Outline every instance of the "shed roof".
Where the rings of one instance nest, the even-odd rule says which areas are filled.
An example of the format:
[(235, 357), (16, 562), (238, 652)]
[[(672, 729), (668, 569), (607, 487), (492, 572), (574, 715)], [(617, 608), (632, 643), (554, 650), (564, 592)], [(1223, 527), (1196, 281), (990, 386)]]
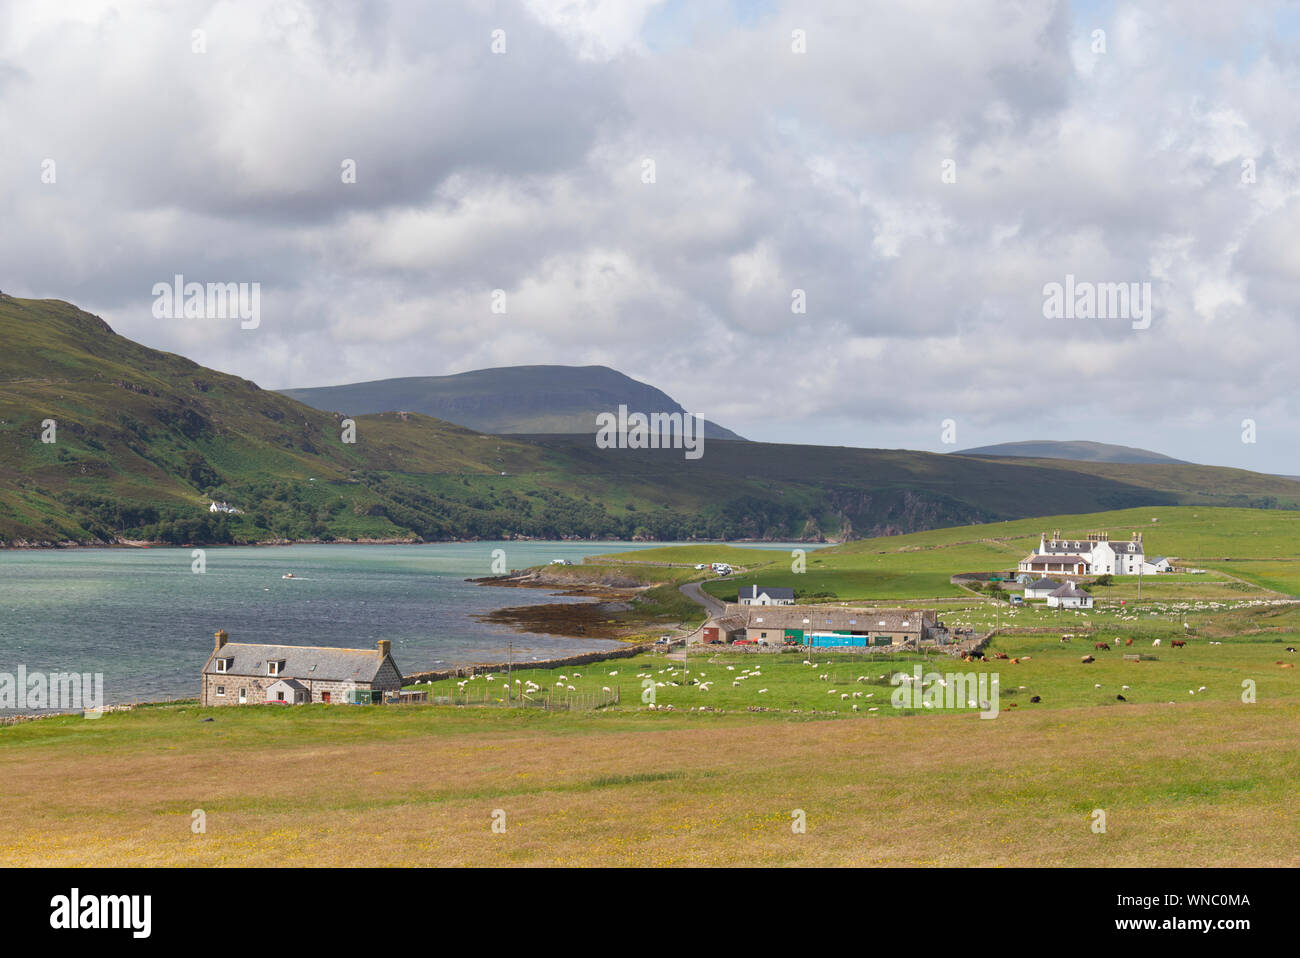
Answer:
[(935, 614), (932, 610), (864, 609), (816, 606), (728, 606), (728, 615), (743, 615), (747, 628), (798, 629), (808, 631), (829, 629), (847, 631), (922, 632), (923, 622), (934, 622)]

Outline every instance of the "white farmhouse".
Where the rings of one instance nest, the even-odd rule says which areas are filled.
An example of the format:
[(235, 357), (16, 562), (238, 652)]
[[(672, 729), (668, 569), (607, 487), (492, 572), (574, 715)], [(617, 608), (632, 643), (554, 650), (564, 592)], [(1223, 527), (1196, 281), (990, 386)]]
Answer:
[(768, 587), (761, 587), (755, 584), (738, 589), (738, 604), (743, 605), (794, 605), (794, 588)]
[(1057, 529), (1050, 539), (1044, 532), (1040, 537), (1040, 546), (1019, 563), (1019, 571), (1044, 576), (1054, 573), (1074, 576), (1112, 574), (1123, 575), (1138, 574), (1143, 571), (1144, 553), (1141, 533), (1135, 531), (1128, 542), (1112, 542), (1107, 532), (1102, 531), (1089, 533), (1085, 539), (1064, 539)]
[(218, 503), (211, 500), (209, 511), (212, 513), (240, 514), (243, 511), (224, 502)]

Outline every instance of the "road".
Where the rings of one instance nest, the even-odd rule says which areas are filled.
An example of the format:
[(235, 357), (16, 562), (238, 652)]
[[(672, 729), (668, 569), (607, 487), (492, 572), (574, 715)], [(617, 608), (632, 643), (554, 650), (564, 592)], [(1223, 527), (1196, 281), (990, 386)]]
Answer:
[(688, 582), (679, 587), (679, 591), (689, 599), (704, 607), (710, 616), (720, 615), (725, 609), (726, 604), (702, 591), (700, 582)]

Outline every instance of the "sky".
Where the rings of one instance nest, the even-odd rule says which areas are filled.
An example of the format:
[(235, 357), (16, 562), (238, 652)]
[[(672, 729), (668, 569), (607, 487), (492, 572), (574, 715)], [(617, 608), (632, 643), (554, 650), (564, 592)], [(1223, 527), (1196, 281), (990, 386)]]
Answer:
[[(1296, 387), (1300, 302), (1300, 14), (1295, 3), (1143, 2), (664, 0), (465, 0), (461, 2), (0, 2), (0, 288), (9, 295), (64, 299), (105, 318), (120, 334), (277, 389), (535, 363), (604, 364), (661, 388), (687, 407), (754, 440), (948, 451), (1008, 440), (1091, 440), (1137, 446), (1193, 461), (1300, 475), (1300, 408)], [(254, 329), (232, 317), (157, 316), (155, 284), (185, 282), (258, 284), (261, 311)], [(1103, 284), (1102, 308), (1050, 309), (1052, 283), (1077, 291)]]

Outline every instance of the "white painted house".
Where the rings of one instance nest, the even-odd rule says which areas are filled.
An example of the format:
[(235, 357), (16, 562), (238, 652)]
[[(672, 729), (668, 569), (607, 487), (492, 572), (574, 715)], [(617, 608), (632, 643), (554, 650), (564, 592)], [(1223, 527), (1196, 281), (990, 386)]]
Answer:
[(1161, 556), (1143, 562), (1141, 570), (1143, 574), (1149, 574), (1168, 573), (1174, 571), (1169, 558)]
[(1025, 585), (1024, 594), (1024, 599), (1045, 599), (1053, 592), (1061, 587), (1065, 583), (1051, 578), (1041, 578)]
[(241, 509), (231, 506), (226, 502), (217, 503), (211, 500), (209, 512), (214, 513), (241, 514)]
[(1040, 537), (1039, 547), (1019, 563), (1019, 571), (1044, 576), (1054, 573), (1074, 576), (1111, 574), (1120, 575), (1135, 575), (1143, 571), (1144, 553), (1141, 533), (1135, 531), (1127, 542), (1113, 542), (1105, 531), (1089, 533), (1085, 539), (1064, 539), (1057, 529), (1050, 539), (1044, 532)]
[(743, 587), (738, 591), (738, 601), (740, 605), (794, 605), (794, 588), (768, 587), (761, 587), (755, 584)]
[(1052, 607), (1077, 609), (1081, 608), (1088, 609), (1093, 608), (1093, 596), (1089, 593), (1077, 588), (1072, 582), (1069, 582), (1047, 595), (1047, 606)]

